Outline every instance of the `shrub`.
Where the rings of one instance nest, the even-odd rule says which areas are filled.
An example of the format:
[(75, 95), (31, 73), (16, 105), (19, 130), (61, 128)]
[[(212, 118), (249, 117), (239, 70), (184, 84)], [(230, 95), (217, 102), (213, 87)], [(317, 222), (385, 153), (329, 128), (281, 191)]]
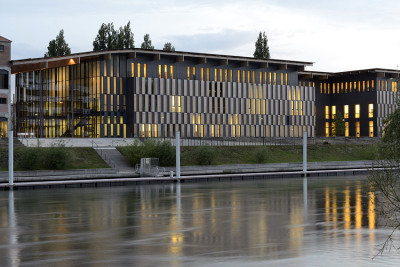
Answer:
[(59, 147), (51, 147), (43, 150), (44, 154), (43, 156), (44, 160), (44, 167), (47, 169), (56, 169), (60, 170), (61, 169), (65, 169), (66, 164), (68, 156), (68, 152), (63, 145)]
[(18, 151), (15, 156), (16, 162), (16, 164), (19, 169), (26, 170), (33, 170), (37, 168), (39, 155), (40, 154), (38, 149), (36, 148), (23, 148), (25, 149), (18, 150)]
[(262, 163), (266, 161), (268, 154), (268, 150), (266, 148), (262, 147), (257, 147), (254, 152), (254, 155), (256, 163)]
[(215, 148), (210, 146), (199, 146), (197, 147), (196, 147), (193, 154), (194, 154), (194, 157), (197, 164), (202, 165), (211, 165), (212, 161), (215, 159), (217, 152)]
[(160, 142), (161, 141), (146, 140), (141, 144), (136, 141), (132, 145), (122, 148), (123, 154), (125, 155), (126, 159), (131, 166), (135, 166), (136, 164), (140, 164), (140, 158), (158, 158), (160, 166), (173, 166), (175, 163), (175, 149), (170, 142), (166, 141)]

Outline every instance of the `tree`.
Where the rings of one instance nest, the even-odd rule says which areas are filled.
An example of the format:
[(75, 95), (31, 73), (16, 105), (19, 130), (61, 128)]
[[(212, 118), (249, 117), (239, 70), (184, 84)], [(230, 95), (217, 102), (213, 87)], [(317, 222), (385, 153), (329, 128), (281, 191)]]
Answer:
[(339, 111), (338, 111), (333, 121), (334, 122), (334, 126), (332, 129), (332, 135), (335, 136), (344, 136), (345, 134), (345, 123), (344, 118), (341, 112)]
[[(379, 250), (379, 254), (382, 254), (385, 250), (389, 250), (392, 248), (400, 249), (400, 245), (395, 243), (397, 241), (392, 238), (394, 233), (400, 229), (400, 174), (399, 170), (400, 164), (400, 109), (395, 109), (384, 121), (385, 126), (383, 132), (383, 137), (378, 144), (378, 158), (380, 159), (375, 161), (373, 170), (369, 173), (368, 178), (371, 189), (377, 197), (376, 200), (376, 205), (387, 226), (393, 227), (393, 230)], [(396, 102), (396, 106), (399, 107), (400, 101), (397, 96)]]
[(150, 49), (150, 50), (154, 49), (154, 46), (152, 46), (152, 42), (150, 38), (149, 34), (145, 34), (144, 37), (144, 41), (141, 45), (141, 48), (144, 49)]
[(59, 33), (56, 37), (56, 39), (50, 41), (49, 44), (48, 48), (48, 52), (45, 53), (44, 57), (49, 57), (62, 56), (71, 54), (71, 51), (69, 47), (64, 38), (64, 32), (62, 28)]
[(164, 44), (163, 50), (166, 51), (175, 51), (175, 47), (173, 46), (172, 45), (170, 42), (168, 42)]
[(266, 36), (265, 32), (261, 33), (260, 31), (257, 41), (255, 43), (255, 50), (253, 55), (255, 58), (264, 59), (268, 59), (270, 58), (270, 54), (269, 49), (267, 36)]
[(112, 22), (107, 24), (103, 23), (101, 26), (95, 39), (93, 42), (93, 51), (99, 51), (104, 50), (115, 49), (134, 48), (134, 35), (132, 32), (130, 25), (130, 21), (124, 26), (119, 28), (119, 30), (115, 30)]

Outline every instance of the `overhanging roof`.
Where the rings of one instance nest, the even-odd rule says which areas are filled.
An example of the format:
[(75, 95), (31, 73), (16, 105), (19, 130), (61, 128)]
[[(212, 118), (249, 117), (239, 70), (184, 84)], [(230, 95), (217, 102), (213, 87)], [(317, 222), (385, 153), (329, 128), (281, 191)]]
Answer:
[(169, 57), (176, 57), (177, 62), (183, 62), (186, 58), (197, 59), (200, 64), (205, 63), (209, 60), (219, 60), (221, 65), (227, 65), (229, 61), (237, 62), (244, 66), (248, 66), (249, 63), (256, 64), (260, 64), (261, 67), (268, 67), (268, 65), (278, 65), (280, 69), (285, 69), (289, 66), (293, 66), (302, 70), (304, 70), (304, 66), (313, 66), (312, 62), (295, 61), (275, 59), (259, 59), (251, 57), (246, 57), (223, 55), (188, 52), (155, 50), (137, 49), (116, 49), (118, 50), (96, 51), (77, 53), (65, 56), (44, 58), (33, 58), (11, 61), (11, 68), (13, 74), (21, 72), (25, 72), (49, 68), (71, 65), (79, 63), (83, 60), (94, 58), (98, 58), (103, 56), (108, 57), (112, 54), (128, 54), (128, 57), (133, 58), (140, 54), (152, 56), (154, 60), (159, 60), (162, 56)]

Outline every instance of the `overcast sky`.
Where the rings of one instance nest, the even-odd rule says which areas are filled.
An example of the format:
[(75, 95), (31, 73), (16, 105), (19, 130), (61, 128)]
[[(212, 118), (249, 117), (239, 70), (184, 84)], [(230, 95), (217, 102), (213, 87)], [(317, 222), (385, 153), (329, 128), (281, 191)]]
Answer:
[(139, 0), (71, 0), (67, 1), (45, 0), (1, 0), (0, 17), (3, 23), (0, 31), (0, 35), (12, 40), (12, 59), (18, 59), (42, 57), (47, 50), (48, 43), (64, 28), (65, 38), (73, 53), (91, 51), (93, 42), (102, 23), (113, 22), (116, 29), (130, 21), (135, 40), (135, 46), (140, 48), (144, 34), (149, 33), (154, 46), (161, 50), (165, 42), (171, 42), (178, 51), (212, 53), (243, 56), (253, 56), (254, 44), (260, 31), (266, 32), (270, 49), (271, 58), (314, 62), (314, 67), (308, 67), (309, 70), (326, 71), (331, 72), (370, 68), (385, 68), (396, 69), (400, 68), (400, 1), (396, 0), (304, 0), (300, 1), (296, 0), (212, 0), (199, 1), (183, 0), (153, 1)]

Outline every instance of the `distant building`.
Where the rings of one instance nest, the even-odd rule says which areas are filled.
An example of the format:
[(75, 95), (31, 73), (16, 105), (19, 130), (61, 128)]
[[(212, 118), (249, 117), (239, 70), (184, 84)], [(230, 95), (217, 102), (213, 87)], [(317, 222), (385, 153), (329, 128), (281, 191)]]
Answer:
[(8, 130), (8, 121), (10, 105), (9, 94), (10, 96), (10, 77), (11, 69), (10, 65), (11, 53), (11, 41), (1, 36), (0, 37), (0, 137), (6, 137)]
[(309, 136), (331, 136), (333, 119), (339, 110), (344, 116), (347, 136), (378, 136), (382, 127), (382, 120), (393, 107), (394, 94), (397, 90), (399, 71), (377, 69), (336, 73), (311, 72), (304, 69), (313, 63), (272, 59), (265, 60), (243, 57), (196, 53), (135, 49), (119, 50), (81, 53), (58, 57), (19, 60), (11, 61), (12, 73), (16, 73), (16, 119), (15, 132), (23, 136), (30, 135), (41, 137), (172, 137), (178, 129), (183, 137), (300, 137), (305, 130)]

